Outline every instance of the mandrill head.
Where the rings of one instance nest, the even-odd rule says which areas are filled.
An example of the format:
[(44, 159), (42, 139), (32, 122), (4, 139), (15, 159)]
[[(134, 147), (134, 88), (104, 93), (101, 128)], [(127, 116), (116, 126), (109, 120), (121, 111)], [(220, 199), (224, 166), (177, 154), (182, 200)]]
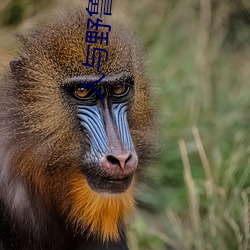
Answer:
[[(149, 103), (150, 95), (148, 80), (144, 73), (142, 58), (137, 43), (125, 29), (115, 24), (111, 24), (108, 44), (90, 43), (85, 42), (88, 18), (84, 10), (58, 17), (52, 22), (42, 25), (27, 35), (20, 37), (22, 49), (17, 58), (10, 63), (10, 69), (2, 89), (3, 97), (0, 103), (3, 108), (0, 115), (1, 121), (1, 134), (4, 142), (0, 145), (6, 149), (8, 162), (12, 172), (24, 184), (29, 193), (35, 193), (39, 202), (44, 204), (45, 208), (63, 218), (63, 224), (74, 228), (75, 232), (96, 236), (104, 240), (115, 240), (119, 238), (119, 232), (125, 217), (134, 209), (134, 187), (145, 166), (145, 160), (149, 159), (151, 152), (151, 130), (153, 121), (151, 108)], [(107, 27), (98, 27), (98, 33), (107, 32)], [(93, 68), (85, 65), (87, 61), (91, 64), (94, 58)], [(99, 55), (100, 57), (100, 69), (97, 73)], [(95, 49), (102, 49), (108, 52), (98, 50), (94, 53)], [(102, 80), (98, 81), (104, 75)]]

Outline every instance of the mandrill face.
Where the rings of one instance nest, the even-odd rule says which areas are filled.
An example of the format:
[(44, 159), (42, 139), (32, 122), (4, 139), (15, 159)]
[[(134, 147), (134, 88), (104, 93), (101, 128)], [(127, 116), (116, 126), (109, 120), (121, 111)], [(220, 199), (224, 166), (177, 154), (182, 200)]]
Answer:
[[(90, 51), (97, 47), (108, 50), (108, 62), (102, 57), (100, 65), (100, 72), (97, 73), (97, 61), (92, 68), (81, 64), (86, 61), (87, 49), (85, 38), (87, 27), (87, 18), (84, 11), (79, 11), (72, 14), (64, 15), (47, 24), (37, 28), (27, 36), (20, 37), (22, 48), (17, 58), (10, 63), (11, 69), (6, 77), (2, 90), (3, 96), (1, 103), (2, 110), (0, 114), (1, 122), (0, 130), (2, 141), (0, 148), (6, 148), (8, 154), (1, 151), (3, 161), (24, 187), (24, 195), (29, 196), (29, 191), (36, 194), (32, 201), (42, 203), (47, 210), (59, 216), (66, 228), (69, 224), (77, 233), (97, 236), (104, 240), (117, 240), (119, 236), (119, 229), (125, 218), (134, 208), (134, 186), (144, 167), (146, 159), (150, 158), (151, 151), (151, 131), (153, 120), (149, 101), (150, 97), (148, 82), (147, 78), (144, 74), (142, 59), (136, 42), (125, 29), (115, 24), (111, 25), (112, 29), (109, 36), (109, 46), (94, 44), (90, 45)], [(28, 208), (22, 204), (18, 205), (20, 211), (24, 210)], [(106, 75), (99, 83), (97, 80)], [(91, 83), (93, 88), (85, 86)], [(102, 26), (100, 32), (104, 31)]]
[(80, 129), (85, 138), (82, 143), (86, 142), (89, 146), (89, 151), (82, 155), (81, 163), (84, 165), (80, 168), (93, 192), (94, 191), (104, 195), (111, 194), (118, 194), (126, 191), (130, 186), (133, 180), (136, 169), (138, 163), (138, 159), (134, 144), (131, 136), (127, 118), (127, 114), (131, 108), (132, 102), (134, 95), (134, 78), (131, 71), (117, 74), (105, 77), (95, 88), (104, 98), (100, 98), (96, 91), (90, 88), (80, 86), (81, 83), (88, 84), (98, 80), (98, 75), (79, 76), (70, 78), (62, 85), (63, 93), (68, 97), (68, 101), (74, 108), (79, 119)]

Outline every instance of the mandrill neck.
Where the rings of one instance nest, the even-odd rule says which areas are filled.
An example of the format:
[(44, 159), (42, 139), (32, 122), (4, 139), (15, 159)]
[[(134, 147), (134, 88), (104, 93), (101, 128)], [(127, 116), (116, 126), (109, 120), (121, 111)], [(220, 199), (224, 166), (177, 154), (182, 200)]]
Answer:
[(126, 237), (124, 233), (123, 232), (120, 236), (120, 241), (117, 242), (103, 243), (98, 242), (92, 239), (88, 239), (87, 241), (82, 241), (84, 240), (80, 239), (73, 244), (75, 244), (75, 248), (74, 249), (78, 250), (82, 249), (101, 250), (128, 250), (127, 244), (126, 241)]
[(124, 232), (120, 229), (120, 235), (119, 240), (115, 242), (111, 241), (107, 242), (99, 241), (92, 237), (87, 237), (88, 233), (87, 231), (82, 234), (75, 234), (71, 228), (65, 224), (65, 220), (61, 218), (56, 212), (48, 209), (38, 194), (33, 192), (23, 184), (21, 180), (17, 178), (7, 170), (5, 165), (0, 163), (0, 179), (5, 179), (5, 185), (0, 188), (0, 250), (81, 250), (87, 249), (96, 250), (126, 250), (128, 249)]
[[(44, 217), (43, 225), (37, 225), (38, 230), (31, 230), (31, 228), (24, 225), (25, 224), (20, 225), (13, 219), (13, 215), (10, 214), (5, 205), (1, 201), (0, 206), (0, 250), (86, 250), (128, 250), (126, 241), (126, 237), (123, 231), (120, 234), (120, 239), (115, 242), (102, 242), (97, 240), (92, 237), (87, 237), (83, 235), (74, 235), (66, 230), (62, 231), (61, 223), (54, 218), (52, 218), (51, 214), (45, 219)], [(29, 224), (28, 220), (26, 224)], [(46, 221), (48, 222), (46, 225)]]

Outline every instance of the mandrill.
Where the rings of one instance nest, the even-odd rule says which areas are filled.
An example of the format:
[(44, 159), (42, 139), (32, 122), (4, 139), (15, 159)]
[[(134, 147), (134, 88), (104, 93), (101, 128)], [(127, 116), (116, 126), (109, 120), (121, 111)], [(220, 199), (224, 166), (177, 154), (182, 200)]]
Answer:
[[(96, 250), (115, 250), (128, 249), (124, 228), (125, 218), (133, 211), (135, 186), (145, 169), (145, 165), (151, 154), (153, 118), (149, 100), (150, 96), (149, 82), (144, 72), (142, 56), (137, 43), (129, 33), (119, 25), (113, 23), (109, 38), (109, 45), (85, 43), (88, 17), (85, 10), (80, 10), (67, 14), (62, 14), (48, 23), (41, 24), (27, 35), (19, 37), (21, 49), (17, 56), (10, 63), (10, 68), (2, 80), (0, 86), (0, 250), (73, 250), (77, 249)], [(82, 64), (86, 62), (88, 44), (91, 58), (94, 48), (104, 49), (108, 51), (108, 61), (101, 52), (100, 69), (97, 73), (97, 59), (92, 68)], [(104, 32), (107, 27), (98, 27), (98, 32)], [(105, 74), (104, 79), (98, 81)]]

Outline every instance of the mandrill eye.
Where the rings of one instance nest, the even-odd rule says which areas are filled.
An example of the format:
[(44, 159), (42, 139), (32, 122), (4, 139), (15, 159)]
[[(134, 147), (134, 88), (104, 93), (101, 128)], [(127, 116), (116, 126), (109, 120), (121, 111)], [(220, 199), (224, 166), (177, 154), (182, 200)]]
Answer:
[(81, 98), (87, 97), (88, 93), (89, 93), (90, 89), (85, 87), (80, 87), (76, 89), (75, 92), (76, 97)]
[(124, 86), (126, 85), (120, 84), (113, 86), (113, 94), (116, 95), (122, 95), (126, 92), (127, 88)]

